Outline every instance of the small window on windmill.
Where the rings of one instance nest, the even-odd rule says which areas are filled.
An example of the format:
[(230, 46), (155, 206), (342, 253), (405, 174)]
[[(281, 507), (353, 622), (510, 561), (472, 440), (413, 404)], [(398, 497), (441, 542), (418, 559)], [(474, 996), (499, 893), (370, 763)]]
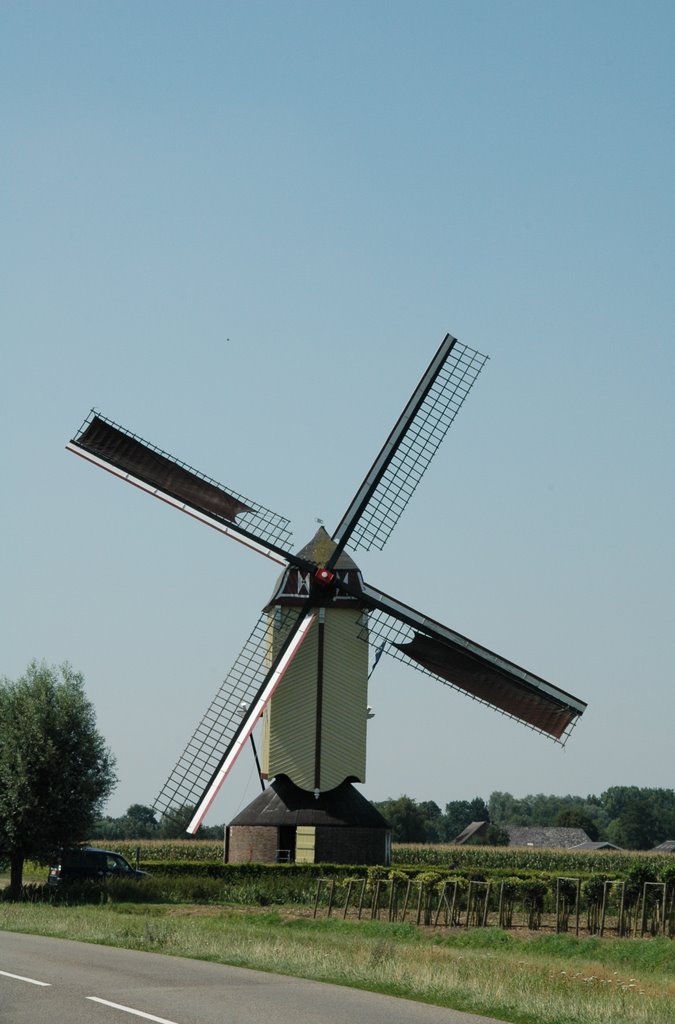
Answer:
[(291, 568), (288, 572), (286, 583), (282, 596), (295, 597), (309, 597), (311, 580), (310, 573), (306, 570), (298, 568)]
[(340, 588), (339, 584), (343, 583), (348, 586), (350, 581), (349, 576), (350, 576), (349, 571), (343, 571), (336, 573), (338, 586), (336, 588), (334, 597), (336, 601), (339, 600), (345, 600), (349, 601), (354, 599), (352, 595)]
[(298, 577), (297, 592), (299, 596), (305, 597), (309, 597), (310, 593), (310, 573), (298, 569)]

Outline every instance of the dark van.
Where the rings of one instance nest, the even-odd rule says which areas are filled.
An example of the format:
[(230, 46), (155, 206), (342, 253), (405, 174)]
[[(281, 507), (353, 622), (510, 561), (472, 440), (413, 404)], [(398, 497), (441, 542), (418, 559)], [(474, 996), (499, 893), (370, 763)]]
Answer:
[(48, 884), (54, 886), (86, 879), (125, 878), (138, 880), (148, 877), (148, 873), (133, 868), (121, 854), (92, 847), (80, 847), (69, 849), (64, 849), (59, 852), (49, 870)]

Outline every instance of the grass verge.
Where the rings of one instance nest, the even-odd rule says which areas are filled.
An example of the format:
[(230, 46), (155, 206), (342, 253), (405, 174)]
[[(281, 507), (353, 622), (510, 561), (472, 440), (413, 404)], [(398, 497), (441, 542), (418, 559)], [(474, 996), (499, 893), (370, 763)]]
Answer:
[(113, 904), (97, 907), (0, 904), (0, 927), (7, 931), (20, 931), (206, 960), (355, 987), (481, 1014), (520, 1024), (672, 1024), (675, 995), (675, 945), (671, 940), (578, 940), (565, 934), (523, 938), (496, 929), (426, 934), (409, 924), (398, 925), (381, 922), (345, 922), (333, 919), (318, 920), (277, 911), (271, 913), (198, 906), (146, 906)]

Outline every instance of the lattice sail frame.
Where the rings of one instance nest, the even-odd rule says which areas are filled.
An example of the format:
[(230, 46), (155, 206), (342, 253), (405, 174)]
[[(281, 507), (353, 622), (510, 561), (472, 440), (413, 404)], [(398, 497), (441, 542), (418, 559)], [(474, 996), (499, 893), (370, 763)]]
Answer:
[(297, 651), (314, 619), (314, 614), (299, 610), (295, 616), (287, 615), (277, 656), (272, 659), (269, 616), (266, 612), (261, 615), (239, 655), (217, 692), (153, 805), (160, 814), (170, 817), (186, 806), (195, 807), (194, 814), (185, 831), (195, 832)]
[[(249, 534), (253, 546), (259, 548), (260, 543), (281, 550), (274, 560), (285, 565), (284, 556), (292, 540), (290, 521), (285, 517), (227, 487), (92, 409), (75, 436), (66, 448), (151, 494), (228, 533), (237, 532), (243, 538)], [(219, 495), (224, 506), (231, 505), (236, 514), (220, 514), (213, 504)], [(205, 500), (199, 500), (200, 489)]]
[(486, 362), (489, 358), (461, 343), (447, 334), (430, 364), (333, 535), (340, 551), (346, 545), (353, 549), (383, 548), (406, 507)]
[[(476, 652), (478, 661), (489, 671), (513, 675), (513, 686), (530, 693), (530, 701), (547, 708), (540, 712), (541, 719), (550, 718), (556, 708), (565, 724), (559, 735), (505, 708), (434, 671), (408, 655), (401, 647), (412, 646), (416, 639), (426, 638), (437, 643), (443, 643), (444, 639), (409, 623), (380, 608), (371, 608), (363, 613), (361, 639), (370, 645), (374, 658), (373, 669), (383, 653), (440, 682), (444, 685), (558, 743), (564, 747), (585, 708), (586, 704), (547, 682), (485, 649), (481, 649), (491, 658), (481, 659), (479, 645), (449, 630), (469, 654)], [(522, 694), (514, 691), (510, 700), (525, 704)]]

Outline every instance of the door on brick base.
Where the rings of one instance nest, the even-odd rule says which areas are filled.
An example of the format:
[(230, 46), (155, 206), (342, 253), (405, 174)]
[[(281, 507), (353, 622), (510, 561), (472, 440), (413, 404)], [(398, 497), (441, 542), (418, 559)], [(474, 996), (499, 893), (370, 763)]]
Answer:
[(315, 850), (316, 830), (316, 826), (298, 826), (296, 830), (296, 849), (295, 860), (299, 863), (315, 863)]
[(283, 826), (278, 829), (278, 837), (277, 862), (293, 862), (296, 858), (296, 830), (294, 826)]

